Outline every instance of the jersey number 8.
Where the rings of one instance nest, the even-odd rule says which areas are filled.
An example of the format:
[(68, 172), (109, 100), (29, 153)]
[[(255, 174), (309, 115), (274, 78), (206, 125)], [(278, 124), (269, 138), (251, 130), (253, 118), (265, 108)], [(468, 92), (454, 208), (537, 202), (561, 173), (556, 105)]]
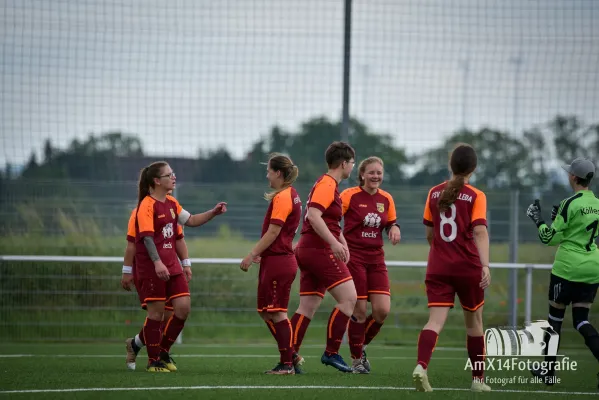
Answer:
[[(440, 212), (440, 216), (441, 220), (439, 228), (441, 237), (445, 242), (451, 242), (457, 238), (458, 228), (455, 220), (457, 215), (457, 210), (455, 204), (451, 204), (449, 208), (452, 214), (448, 217), (446, 216), (446, 212)], [(445, 235), (444, 229), (445, 225), (449, 225), (451, 229), (449, 235), (450, 236)]]

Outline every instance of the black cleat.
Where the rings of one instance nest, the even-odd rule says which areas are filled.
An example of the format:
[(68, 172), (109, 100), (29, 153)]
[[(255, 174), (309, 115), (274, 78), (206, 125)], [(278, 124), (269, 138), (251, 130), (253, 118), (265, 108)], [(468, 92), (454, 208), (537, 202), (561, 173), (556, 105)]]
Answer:
[(295, 374), (295, 370), (293, 365), (288, 365), (280, 363), (279, 363), (271, 370), (265, 371), (265, 374), (278, 375), (291, 375)]

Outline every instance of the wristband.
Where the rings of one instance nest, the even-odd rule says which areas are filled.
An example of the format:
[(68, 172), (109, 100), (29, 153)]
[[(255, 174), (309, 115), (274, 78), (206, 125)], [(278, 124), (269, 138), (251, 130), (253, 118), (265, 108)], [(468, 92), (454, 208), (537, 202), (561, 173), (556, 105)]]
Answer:
[(127, 266), (123, 265), (122, 272), (124, 274), (132, 274), (132, 268), (131, 266)]
[(181, 263), (183, 267), (191, 267), (191, 263), (190, 259), (185, 259), (181, 261)]
[(400, 229), (401, 229), (399, 224), (398, 223), (394, 223), (392, 224), (388, 226), (387, 226), (386, 230), (389, 231), (393, 226), (397, 226), (399, 230)]

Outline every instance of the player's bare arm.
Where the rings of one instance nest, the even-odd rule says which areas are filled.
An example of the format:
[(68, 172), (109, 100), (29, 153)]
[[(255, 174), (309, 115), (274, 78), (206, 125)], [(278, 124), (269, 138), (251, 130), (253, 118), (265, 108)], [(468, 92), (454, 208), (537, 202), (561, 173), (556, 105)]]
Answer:
[(348, 263), (350, 259), (350, 257), (349, 248), (346, 240), (343, 234), (343, 232), (341, 232), (340, 235), (340, 241), (343, 245), (346, 253), (346, 258), (345, 262)]
[(241, 261), (240, 268), (244, 271), (248, 271), (252, 263), (274, 242), (281, 232), (282, 226), (275, 224), (270, 224), (267, 230), (260, 240), (256, 244), (247, 256)]
[(175, 242), (175, 246), (178, 258), (180, 259), (186, 279), (189, 283), (192, 277), (191, 262), (189, 258), (189, 254), (185, 239), (181, 238)]
[(481, 288), (485, 289), (489, 286), (491, 281), (489, 265), (490, 261), (489, 248), (490, 248), (488, 231), (485, 225), (476, 225), (473, 230), (473, 236), (475, 244), (478, 250), (481, 263), (483, 267), (482, 275), (482, 279), (480, 284)]
[(121, 282), (122, 288), (128, 291), (131, 291), (131, 287), (133, 283), (133, 279), (132, 268), (133, 263), (136, 249), (134, 243), (128, 241), (126, 246), (123, 264), (123, 270)]
[(219, 202), (214, 208), (210, 210), (203, 213), (193, 215), (184, 209), (179, 213), (179, 223), (186, 226), (193, 227), (198, 227), (208, 222), (217, 216), (226, 212), (227, 208), (226, 209), (227, 203), (225, 202)]
[(429, 246), (432, 246), (434, 236), (434, 232), (433, 227), (429, 226), (425, 226), (425, 235), (427, 240), (429, 244)]
[(343, 244), (337, 240), (333, 234), (331, 233), (322, 217), (322, 211), (316, 208), (308, 207), (307, 217), (310, 223), (314, 230), (324, 241), (328, 243), (335, 257), (340, 260), (345, 262), (346, 258), (346, 252)]

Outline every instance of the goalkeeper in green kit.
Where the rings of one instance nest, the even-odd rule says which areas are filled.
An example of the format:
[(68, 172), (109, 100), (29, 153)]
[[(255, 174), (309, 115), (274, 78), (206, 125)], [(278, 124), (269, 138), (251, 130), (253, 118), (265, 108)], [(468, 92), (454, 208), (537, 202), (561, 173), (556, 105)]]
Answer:
[[(575, 194), (561, 202), (559, 206), (553, 206), (551, 214), (552, 223), (549, 227), (542, 218), (539, 199), (527, 208), (527, 214), (537, 226), (541, 243), (550, 246), (558, 246), (550, 278), (549, 293), (549, 309), (548, 322), (559, 335), (567, 306), (572, 304), (572, 315), (574, 328), (583, 336), (586, 345), (599, 362), (599, 334), (594, 326), (589, 323), (588, 318), (591, 305), (594, 301), (599, 287), (599, 252), (595, 242), (599, 234), (599, 200), (589, 188), (590, 183), (595, 173), (595, 166), (590, 160), (577, 158), (569, 165), (563, 167), (569, 175), (569, 182)], [(545, 360), (549, 362), (549, 371), (544, 375), (539, 371), (532, 371), (533, 375), (544, 378), (545, 384), (552, 385), (554, 381), (556, 356), (546, 355)]]

